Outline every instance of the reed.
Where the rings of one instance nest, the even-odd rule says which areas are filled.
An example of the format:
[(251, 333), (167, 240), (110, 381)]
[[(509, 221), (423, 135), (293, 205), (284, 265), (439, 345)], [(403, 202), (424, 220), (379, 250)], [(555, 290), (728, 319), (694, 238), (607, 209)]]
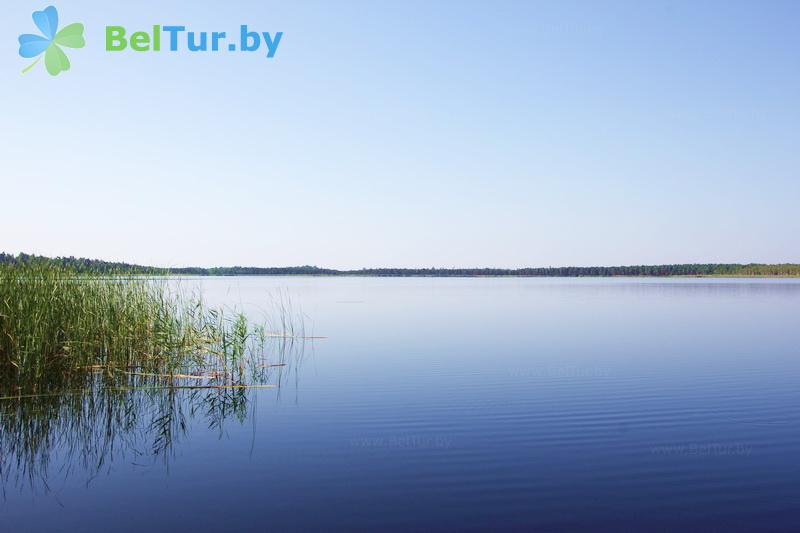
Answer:
[(274, 322), (284, 329), (268, 332), (264, 325), (250, 323), (243, 314), (231, 310), (207, 308), (199, 296), (186, 296), (166, 279), (118, 274), (84, 272), (46, 262), (33, 262), (16, 265), (0, 265), (0, 395), (44, 393), (52, 387), (62, 390), (65, 383), (81, 381), (87, 372), (119, 373), (132, 371), (162, 376), (187, 375), (212, 377), (215, 385), (242, 384), (263, 365), (264, 345), (269, 336), (293, 336), (300, 327), (295, 324), (296, 317), (278, 317)]
[[(50, 491), (50, 477), (55, 473), (60, 481), (72, 476), (87, 483), (118, 461), (133, 462), (146, 467), (161, 463), (168, 469), (176, 445), (189, 436), (188, 427), (195, 423), (215, 431), (223, 438), (228, 424), (242, 424), (253, 419), (259, 389), (269, 387), (279, 390), (283, 381), (297, 373), (304, 356), (305, 342), (270, 337), (268, 344), (270, 364), (258, 365), (257, 375), (248, 377), (248, 384), (224, 384), (225, 377), (213, 372), (197, 375), (174, 374), (170, 376), (136, 371), (110, 371), (102, 367), (82, 372), (78, 371), (60, 380), (60, 387), (50, 386), (49, 392), (0, 398), (0, 501), (7, 490), (36, 493)], [(279, 402), (279, 394), (269, 396)]]

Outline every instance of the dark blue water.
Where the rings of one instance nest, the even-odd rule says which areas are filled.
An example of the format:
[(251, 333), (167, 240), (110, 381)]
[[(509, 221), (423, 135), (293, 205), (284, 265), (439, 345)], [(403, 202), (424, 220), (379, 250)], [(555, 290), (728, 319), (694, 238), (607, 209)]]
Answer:
[(155, 438), (151, 419), (165, 409), (164, 399), (154, 396), (126, 409), (137, 411), (136, 421), (124, 430), (101, 416), (83, 425), (62, 420), (46, 454), (29, 463), (4, 460), (4, 500), (0, 505), (1, 531), (317, 530), (446, 531), (495, 530), (637, 530), (800, 531), (800, 283), (782, 280), (221, 278), (186, 281), (201, 286), (209, 302), (242, 306), (257, 319), (282, 287), (305, 313), (307, 333), (325, 337), (294, 347), (279, 389), (251, 391), (244, 408), (219, 409), (185, 395), (177, 400), (186, 409), (167, 442)]

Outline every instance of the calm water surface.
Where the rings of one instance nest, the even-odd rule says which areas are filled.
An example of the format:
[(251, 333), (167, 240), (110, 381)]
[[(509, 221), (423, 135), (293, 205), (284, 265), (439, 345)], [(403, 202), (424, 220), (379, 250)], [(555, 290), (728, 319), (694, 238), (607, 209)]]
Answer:
[[(295, 277), (185, 279), (182, 284), (200, 288), (210, 303), (240, 306), (258, 320), (281, 289), (307, 315), (307, 333), (328, 337), (291, 346), (279, 389), (251, 391), (241, 403), (212, 402), (186, 394), (167, 400), (156, 395), (127, 406), (104, 405), (88, 423), (60, 419), (40, 456), (27, 462), (4, 457), (0, 526), (1, 531), (320, 530), (639, 530), (800, 531), (800, 283), (782, 280), (516, 279), (391, 279)], [(166, 434), (157, 427), (176, 403), (183, 409)], [(124, 411), (126, 424), (110, 423)]]

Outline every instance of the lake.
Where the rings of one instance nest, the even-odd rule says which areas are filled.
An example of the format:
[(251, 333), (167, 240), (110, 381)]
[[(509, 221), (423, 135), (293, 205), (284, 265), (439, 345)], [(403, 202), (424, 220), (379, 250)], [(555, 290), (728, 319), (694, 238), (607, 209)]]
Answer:
[(239, 278), (184, 278), (180, 284), (203, 293), (209, 304), (237, 306), (259, 321), (283, 297), (304, 314), (306, 336), (318, 338), (275, 343), (288, 366), (276, 368), (279, 388), (250, 390), (238, 398), (197, 396), (194, 390), (143, 394), (125, 404), (97, 403), (90, 419), (47, 419), (48, 439), (35, 438), (38, 453), (8, 452), (26, 436), (3, 434), (1, 525), (3, 531), (313, 530), (450, 531), (491, 530), (642, 530), (799, 531), (800, 517), (800, 282), (794, 280), (724, 279), (615, 279), (243, 277)]

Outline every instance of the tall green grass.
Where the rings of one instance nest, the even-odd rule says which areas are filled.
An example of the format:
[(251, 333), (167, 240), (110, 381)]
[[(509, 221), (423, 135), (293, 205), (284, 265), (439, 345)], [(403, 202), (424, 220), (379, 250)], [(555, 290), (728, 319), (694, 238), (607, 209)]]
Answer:
[(14, 265), (0, 265), (0, 490), (10, 486), (47, 487), (49, 461), (56, 449), (70, 458), (69, 467), (94, 475), (121, 450), (139, 454), (138, 445), (151, 446), (152, 456), (167, 461), (175, 442), (181, 438), (191, 418), (204, 417), (207, 426), (221, 428), (225, 418), (245, 419), (256, 388), (277, 388), (301, 362), (305, 336), (303, 315), (292, 308), (291, 301), (284, 293), (271, 300), (272, 309), (264, 324), (255, 324), (235, 310), (207, 307), (200, 297), (182, 291), (175, 279), (79, 271), (49, 262), (33, 261)]
[(216, 379), (217, 384), (243, 384), (258, 365), (267, 338), (271, 336), (289, 336), (297, 328), (293, 317), (278, 317), (276, 321), (283, 329), (277, 332), (268, 332), (263, 324), (252, 324), (240, 313), (206, 307), (199, 297), (185, 297), (169, 280), (127, 275), (91, 274), (45, 262), (16, 265), (0, 265), (0, 394), (17, 393), (39, 394), (51, 386), (78, 379), (89, 371), (130, 372), (168, 376), (183, 373), (199, 373)]

